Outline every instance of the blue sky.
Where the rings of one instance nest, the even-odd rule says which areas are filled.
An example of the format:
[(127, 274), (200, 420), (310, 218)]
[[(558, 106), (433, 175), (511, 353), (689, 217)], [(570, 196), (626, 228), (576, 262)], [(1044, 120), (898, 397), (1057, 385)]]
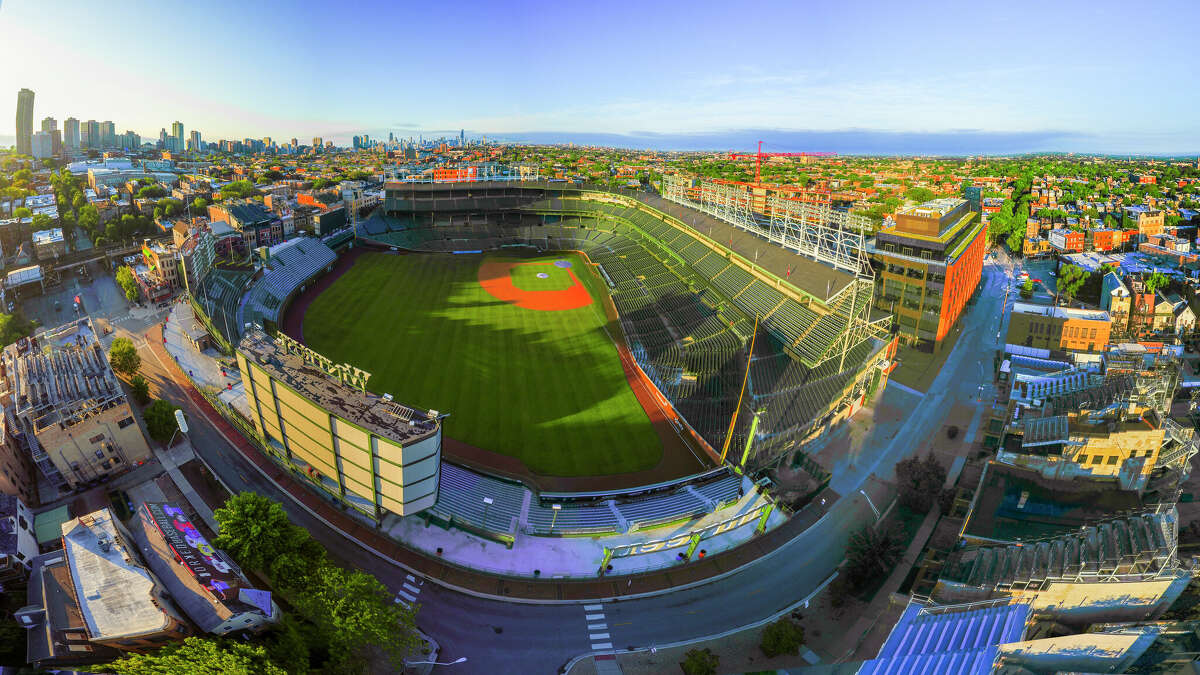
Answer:
[[(347, 139), (353, 134), (436, 135), (461, 128), (496, 138), (688, 147), (749, 147), (759, 137), (775, 150), (960, 153), (1041, 150), (1177, 153), (1200, 152), (1200, 70), (1194, 52), (1200, 2), (1057, 2), (845, 2), (717, 3), (457, 2), (439, 3), (210, 0), (200, 3), (0, 0), (0, 94), (11, 112), (21, 86), (37, 91), (35, 116), (107, 120), (150, 137), (177, 118), (209, 139), (250, 137)], [(13, 114), (0, 114), (0, 139), (11, 138)]]

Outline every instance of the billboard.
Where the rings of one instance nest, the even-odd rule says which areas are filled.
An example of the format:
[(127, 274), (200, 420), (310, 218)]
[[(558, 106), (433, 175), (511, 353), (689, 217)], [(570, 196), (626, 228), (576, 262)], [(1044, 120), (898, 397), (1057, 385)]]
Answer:
[(182, 509), (171, 504), (146, 502), (143, 517), (148, 515), (156, 529), (160, 532), (169, 548), (174, 552), (178, 561), (185, 565), (198, 582), (223, 600), (231, 600), (237, 598), (236, 591), (242, 583), (241, 579), (218, 550), (212, 547), (189, 520)]

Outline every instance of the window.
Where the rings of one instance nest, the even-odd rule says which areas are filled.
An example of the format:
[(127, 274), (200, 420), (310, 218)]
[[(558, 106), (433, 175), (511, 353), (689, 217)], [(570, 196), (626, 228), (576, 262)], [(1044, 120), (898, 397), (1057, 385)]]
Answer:
[(1108, 457), (1107, 465), (1114, 465), (1117, 463), (1118, 457), (1115, 455), (1113, 455)]
[(22, 516), (18, 515), (18, 520), (20, 528), (27, 530), (29, 529), (28, 521)]
[(1098, 455), (1097, 456), (1093, 456), (1092, 460), (1092, 464), (1095, 465), (1102, 463), (1103, 457)]
[(1089, 456), (1083, 455), (1078, 458), (1078, 463), (1082, 465), (1086, 464)]
[(118, 427), (122, 429), (126, 428), (134, 423), (134, 419), (132, 417), (128, 417), (123, 419), (118, 422)]

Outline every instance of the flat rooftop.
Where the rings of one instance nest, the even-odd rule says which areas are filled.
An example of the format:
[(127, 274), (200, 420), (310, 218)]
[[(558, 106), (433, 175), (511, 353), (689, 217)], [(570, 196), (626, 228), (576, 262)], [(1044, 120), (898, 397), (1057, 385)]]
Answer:
[(898, 209), (895, 215), (906, 215), (925, 218), (941, 218), (968, 201), (964, 199), (955, 197), (945, 197), (927, 201), (921, 204)]
[(1108, 312), (1101, 310), (1093, 310), (1051, 306), (1017, 302), (1013, 307), (1012, 311), (1016, 313), (1065, 319), (1070, 319), (1100, 321), (1110, 321), (1111, 317)]
[(32, 234), (32, 239), (35, 245), (44, 245), (64, 242), (63, 232), (61, 228), (52, 228), (52, 229), (37, 231)]
[(403, 443), (413, 443), (437, 434), (441, 421), (428, 418), (428, 412), (389, 401), (380, 396), (348, 385), (305, 361), (301, 355), (290, 353), (261, 330), (256, 329), (248, 332), (237, 347), (248, 360), (264, 370), (267, 374), (329, 412), (361, 426), (374, 434)]
[(111, 512), (106, 508), (62, 524), (62, 532), (71, 576), (81, 612), (93, 639), (106, 639), (155, 633), (165, 628), (168, 622), (166, 613), (160, 608), (154, 595), (156, 581), (138, 561), (136, 552), (131, 549), (118, 531)]

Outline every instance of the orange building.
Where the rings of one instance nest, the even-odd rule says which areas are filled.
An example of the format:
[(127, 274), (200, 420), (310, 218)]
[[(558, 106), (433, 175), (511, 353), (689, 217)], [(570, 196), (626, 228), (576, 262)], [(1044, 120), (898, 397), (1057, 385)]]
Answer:
[(1022, 303), (1014, 303), (1010, 319), (1006, 341), (1009, 344), (1048, 349), (1095, 352), (1104, 349), (1109, 342), (1112, 324), (1110, 313), (1099, 310), (1089, 310)]
[(937, 351), (961, 315), (979, 283), (986, 246), (986, 226), (963, 198), (942, 198), (917, 206), (898, 210), (894, 219), (886, 222), (877, 233), (872, 257), (879, 271), (875, 306), (894, 313), (901, 340), (917, 346)]
[(464, 168), (435, 168), (433, 171), (433, 177), (434, 181), (443, 182), (473, 181), (478, 179), (478, 167), (466, 167)]

